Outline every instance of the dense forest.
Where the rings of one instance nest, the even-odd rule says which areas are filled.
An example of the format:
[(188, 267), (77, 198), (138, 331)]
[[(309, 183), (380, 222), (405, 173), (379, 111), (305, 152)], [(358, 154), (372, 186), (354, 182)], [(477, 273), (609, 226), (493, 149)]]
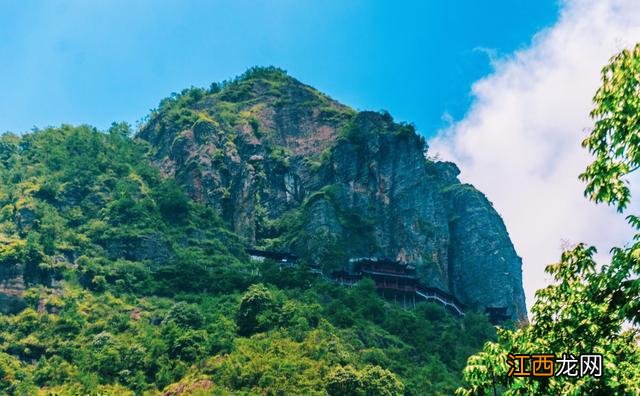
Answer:
[(192, 200), (172, 178), (163, 177), (148, 159), (149, 149), (126, 124), (115, 124), (106, 132), (87, 126), (61, 126), (19, 135), (6, 133), (0, 139), (0, 261), (5, 295), (23, 294), (24, 300), (8, 299), (2, 304), (7, 314), (0, 315), (0, 391), (7, 394), (270, 394), (393, 395), (451, 394), (461, 383), (461, 372), (469, 355), (479, 351), (486, 340), (495, 339), (495, 331), (484, 314), (469, 313), (462, 318), (454, 317), (438, 304), (422, 303), (410, 311), (378, 297), (373, 282), (366, 280), (348, 289), (312, 275), (304, 265), (281, 269), (274, 261), (254, 262), (245, 253), (246, 243), (233, 233), (213, 209)]

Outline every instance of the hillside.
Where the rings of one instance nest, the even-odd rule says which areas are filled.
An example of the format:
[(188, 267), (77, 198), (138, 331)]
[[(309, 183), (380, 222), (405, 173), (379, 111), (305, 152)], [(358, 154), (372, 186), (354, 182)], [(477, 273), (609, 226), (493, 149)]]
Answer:
[[(237, 79), (205, 89), (191, 88), (162, 101), (137, 133), (124, 124), (115, 124), (106, 132), (87, 126), (63, 126), (17, 135), (7, 133), (0, 137), (0, 298), (0, 391), (10, 394), (191, 394), (199, 392), (226, 394), (449, 394), (459, 385), (466, 358), (495, 336), (483, 309), (504, 306), (514, 320), (525, 316), (519, 261), (501, 220), (485, 197), (471, 186), (458, 183), (456, 165), (426, 160), (426, 146), (410, 125), (395, 123), (387, 113), (356, 112), (273, 68), (252, 69)], [(414, 265), (422, 283), (450, 292), (466, 304), (466, 315), (457, 318), (440, 306), (422, 301), (411, 310), (379, 297), (373, 282), (366, 279), (347, 289), (309, 271), (311, 265), (327, 274), (345, 265), (351, 257), (385, 257)], [(298, 266), (281, 268), (273, 261), (254, 262), (244, 251), (251, 247), (292, 252), (300, 257)]]

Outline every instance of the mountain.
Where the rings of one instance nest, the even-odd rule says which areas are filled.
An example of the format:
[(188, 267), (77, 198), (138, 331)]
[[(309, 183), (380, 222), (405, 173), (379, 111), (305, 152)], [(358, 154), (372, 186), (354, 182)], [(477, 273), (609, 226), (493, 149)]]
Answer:
[[(394, 122), (388, 113), (356, 112), (273, 68), (256, 68), (233, 80), (204, 89), (192, 88), (163, 100), (137, 132), (125, 123), (114, 123), (106, 132), (87, 125), (50, 127), (22, 134), (4, 133), (0, 140), (0, 395), (60, 394), (171, 395), (208, 394), (410, 395), (451, 394), (460, 386), (467, 358), (497, 336), (484, 309), (505, 307), (512, 319), (525, 318), (519, 263), (501, 219), (483, 195), (471, 186), (458, 183), (456, 165), (426, 159), (426, 145), (410, 125)], [(456, 315), (438, 303), (417, 300), (411, 309), (379, 294), (376, 281), (364, 278), (346, 288), (329, 278), (354, 258), (390, 259), (396, 269), (414, 268), (424, 287), (432, 286), (464, 302), (464, 316)], [(299, 256), (298, 266), (250, 258), (250, 248)]]
[(309, 264), (322, 267), (325, 273), (344, 265), (350, 258), (367, 257), (389, 258), (415, 266), (422, 283), (451, 293), (468, 306), (477, 309), (505, 307), (510, 318), (525, 319), (526, 313), (521, 272), (521, 259), (517, 256), (502, 220), (486, 197), (471, 185), (461, 184), (457, 178), (459, 171), (454, 164), (429, 160), (425, 141), (410, 124), (396, 123), (389, 114), (366, 111), (358, 112), (332, 99), (275, 68), (255, 68), (231, 82), (207, 90), (190, 89), (164, 100), (137, 135), (151, 144), (155, 162), (165, 175), (175, 178), (196, 200), (214, 208), (235, 232), (257, 247), (294, 252)]

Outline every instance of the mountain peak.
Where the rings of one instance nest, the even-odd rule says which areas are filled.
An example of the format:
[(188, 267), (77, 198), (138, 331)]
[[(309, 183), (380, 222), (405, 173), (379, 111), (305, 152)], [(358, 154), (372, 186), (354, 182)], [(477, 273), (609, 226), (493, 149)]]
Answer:
[(288, 80), (298, 82), (297, 80), (292, 77), (288, 75), (287, 71), (281, 68), (273, 66), (255, 66), (248, 69), (242, 74), (235, 79), (235, 81), (244, 81), (262, 79), (273, 81), (279, 81)]
[(320, 92), (311, 87), (304, 84), (290, 75), (283, 69), (272, 66), (263, 67), (259, 66), (255, 66), (250, 68), (240, 75), (229, 81), (224, 81), (221, 83), (215, 83), (211, 85), (210, 93), (219, 95), (219, 98), (225, 101), (234, 103), (243, 102), (251, 100), (268, 100), (294, 94), (295, 97), (299, 97), (308, 100), (309, 93), (313, 96), (325, 96)]
[(187, 146), (174, 144), (195, 139), (189, 150), (209, 143), (216, 145), (213, 141), (223, 135), (236, 145), (240, 141), (251, 146), (261, 145), (282, 147), (296, 155), (317, 155), (329, 146), (335, 139), (339, 130), (356, 112), (315, 89), (286, 74), (284, 70), (272, 66), (268, 67), (254, 67), (230, 81), (212, 84), (210, 89), (190, 88), (162, 100), (157, 110), (153, 111), (146, 124), (142, 127), (138, 136), (153, 143), (162, 155)]

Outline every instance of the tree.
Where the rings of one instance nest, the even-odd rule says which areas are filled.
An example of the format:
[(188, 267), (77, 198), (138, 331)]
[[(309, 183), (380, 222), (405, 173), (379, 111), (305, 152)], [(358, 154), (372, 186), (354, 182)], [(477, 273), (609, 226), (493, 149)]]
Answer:
[(329, 395), (352, 396), (357, 396), (359, 391), (362, 386), (362, 382), (360, 378), (360, 374), (357, 369), (350, 365), (338, 366), (331, 371), (327, 376), (325, 388)]
[(326, 390), (329, 395), (354, 396), (364, 395), (369, 396), (385, 396), (400, 395), (404, 393), (404, 384), (391, 372), (377, 365), (367, 365), (362, 370), (358, 370), (349, 364), (345, 366), (338, 366), (331, 371), (327, 377), (325, 387)]
[(180, 187), (175, 181), (165, 181), (157, 188), (156, 197), (160, 212), (164, 218), (170, 221), (175, 222), (185, 221), (188, 214), (189, 206), (189, 199)]
[(404, 394), (404, 385), (393, 373), (388, 370), (376, 365), (367, 365), (362, 371), (361, 377), (364, 394), (368, 396), (387, 396), (400, 395)]
[(602, 69), (602, 84), (594, 98), (595, 106), (590, 115), (595, 121), (594, 129), (581, 144), (597, 157), (595, 161), (589, 165), (584, 173), (580, 175), (580, 179), (587, 182), (586, 195), (596, 202), (603, 202), (616, 205), (621, 212), (629, 202), (631, 195), (627, 176), (640, 168), (640, 43), (631, 50), (626, 49), (611, 59), (610, 63)]
[(165, 323), (175, 323), (177, 326), (185, 328), (196, 328), (200, 327), (203, 321), (202, 315), (196, 306), (183, 302), (178, 302), (172, 306), (164, 320)]
[(199, 330), (186, 330), (178, 337), (170, 347), (170, 352), (172, 357), (175, 356), (185, 361), (193, 362), (205, 352), (207, 339), (206, 336), (206, 332)]
[(250, 286), (248, 290), (243, 294), (238, 311), (236, 320), (239, 334), (247, 337), (255, 332), (266, 330), (266, 323), (261, 323), (260, 316), (264, 315), (273, 309), (275, 305), (275, 300), (270, 290), (262, 284), (255, 284)]
[[(498, 343), (486, 343), (483, 351), (469, 358), (464, 374), (468, 386), (458, 389), (457, 394), (464, 395), (492, 393), (517, 394), (636, 394), (640, 389), (640, 348), (638, 342), (638, 333), (640, 294), (640, 233), (637, 233), (629, 247), (612, 249), (612, 262), (599, 268), (594, 260), (595, 248), (581, 244), (563, 253), (559, 263), (547, 266), (545, 271), (553, 276), (554, 283), (536, 292), (536, 301), (533, 306), (531, 323), (515, 330), (500, 329)], [(625, 50), (611, 59), (610, 63), (602, 69), (602, 85), (594, 97), (594, 110), (590, 113), (596, 124), (583, 144), (596, 158), (579, 177), (587, 183), (585, 194), (592, 200), (616, 206), (621, 213), (625, 210), (632, 197), (628, 175), (640, 167), (640, 43), (632, 50)], [(507, 353), (557, 353), (578, 354), (597, 353), (603, 356), (603, 373), (602, 377), (587, 376), (576, 378), (558, 376), (533, 379), (529, 377), (508, 378)], [(627, 219), (636, 232), (640, 229), (640, 218), (628, 214)]]

